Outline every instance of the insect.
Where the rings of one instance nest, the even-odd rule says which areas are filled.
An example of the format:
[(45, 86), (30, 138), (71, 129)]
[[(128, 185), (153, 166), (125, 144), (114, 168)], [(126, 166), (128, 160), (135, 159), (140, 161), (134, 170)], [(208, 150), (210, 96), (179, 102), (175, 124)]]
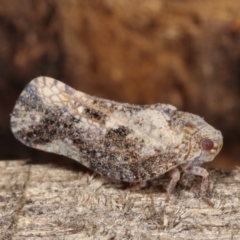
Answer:
[(91, 96), (75, 90), (62, 82), (48, 77), (39, 77), (32, 80), (25, 88), (18, 99), (11, 115), (11, 125), (12, 131), (16, 138), (26, 145), (30, 147), (67, 156), (79, 162), (90, 169), (111, 178), (144, 186), (146, 182), (168, 172), (172, 177), (167, 189), (168, 196), (172, 191), (180, 177), (181, 171), (201, 176), (202, 180), (200, 195), (204, 198), (208, 187), (208, 171), (200, 166), (202, 163), (212, 161), (222, 148), (223, 140), (221, 132), (212, 127), (199, 116), (177, 110), (174, 106), (167, 104), (141, 105), (133, 105), (125, 103), (120, 103)]

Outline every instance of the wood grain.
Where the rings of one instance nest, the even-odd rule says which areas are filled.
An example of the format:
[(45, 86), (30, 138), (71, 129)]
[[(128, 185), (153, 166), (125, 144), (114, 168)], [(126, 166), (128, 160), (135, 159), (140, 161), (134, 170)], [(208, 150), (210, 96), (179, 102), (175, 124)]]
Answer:
[(156, 187), (152, 186), (148, 189), (132, 192), (128, 189), (119, 188), (120, 183), (112, 183), (107, 179), (91, 172), (85, 172), (60, 165), (46, 164), (32, 164), (25, 160), (20, 161), (0, 161), (0, 174), (1, 178), (0, 185), (0, 239), (134, 239), (240, 239), (240, 190), (239, 186), (240, 180), (240, 170), (226, 171), (210, 170), (210, 189), (209, 196), (215, 205), (212, 209), (198, 197), (200, 178), (184, 175), (171, 197), (170, 202), (165, 204), (165, 192)]

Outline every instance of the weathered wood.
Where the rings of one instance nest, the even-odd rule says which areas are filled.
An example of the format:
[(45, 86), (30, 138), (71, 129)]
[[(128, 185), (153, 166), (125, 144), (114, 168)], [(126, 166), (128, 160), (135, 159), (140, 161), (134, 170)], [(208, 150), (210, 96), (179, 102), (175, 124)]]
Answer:
[(27, 164), (27, 161), (0, 161), (0, 174), (1, 178), (0, 185), (0, 239), (127, 239), (240, 239), (240, 170), (225, 171), (210, 170), (211, 178), (209, 196), (214, 203), (214, 208), (210, 207), (198, 197), (200, 178), (185, 175), (180, 182), (172, 195), (169, 203), (165, 203), (165, 192), (153, 186), (148, 189), (132, 192), (128, 189), (119, 188), (119, 183), (112, 183), (107, 179), (92, 173), (50, 164), (41, 165), (37, 164)]

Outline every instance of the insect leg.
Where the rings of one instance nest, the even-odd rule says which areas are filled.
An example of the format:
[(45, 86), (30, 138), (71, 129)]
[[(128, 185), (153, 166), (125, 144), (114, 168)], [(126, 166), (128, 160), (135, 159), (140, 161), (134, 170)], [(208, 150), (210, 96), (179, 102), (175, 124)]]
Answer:
[(178, 168), (173, 168), (175, 169), (172, 169), (169, 173), (171, 177), (171, 180), (167, 187), (167, 193), (166, 202), (168, 202), (170, 197), (171, 192), (172, 192), (175, 187), (177, 182), (179, 181), (180, 177), (180, 172)]
[(187, 167), (183, 165), (181, 166), (184, 172), (194, 174), (192, 175), (197, 175), (202, 177), (202, 181), (201, 186), (200, 195), (203, 199), (206, 202), (211, 206), (213, 206), (213, 203), (205, 196), (207, 192), (208, 188), (208, 178), (209, 174), (206, 169), (203, 168), (199, 166), (189, 166)]
[(142, 188), (144, 188), (146, 185), (147, 181), (141, 181), (137, 182), (134, 182), (130, 184), (130, 188), (132, 191), (139, 190)]
[(203, 168), (199, 166), (192, 166), (185, 168), (183, 166), (183, 171), (187, 173), (192, 173), (190, 174), (201, 176), (202, 178), (201, 191), (200, 193), (201, 197), (204, 197), (206, 194), (208, 187), (208, 176), (209, 174), (206, 169)]

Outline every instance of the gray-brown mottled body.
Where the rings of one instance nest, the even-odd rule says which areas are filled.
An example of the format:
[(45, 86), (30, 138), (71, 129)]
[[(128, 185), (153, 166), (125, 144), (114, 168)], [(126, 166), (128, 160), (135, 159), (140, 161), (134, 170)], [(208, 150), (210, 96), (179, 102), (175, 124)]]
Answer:
[(91, 169), (103, 175), (116, 179), (128, 182), (143, 182), (157, 177), (167, 172), (171, 172), (173, 177), (168, 188), (168, 194), (172, 191), (179, 178), (179, 169), (204, 177), (200, 194), (204, 196), (207, 189), (207, 171), (198, 166), (205, 162), (212, 161), (221, 148), (223, 139), (221, 133), (208, 124), (199, 116), (179, 111), (171, 105), (165, 104), (159, 104), (142, 106), (125, 104), (93, 97), (81, 92), (77, 91), (61, 82), (47, 77), (40, 77), (31, 81), (26, 87), (18, 99), (12, 114), (11, 121), (12, 130), (16, 138), (28, 146), (46, 151), (64, 155), (76, 160)]

